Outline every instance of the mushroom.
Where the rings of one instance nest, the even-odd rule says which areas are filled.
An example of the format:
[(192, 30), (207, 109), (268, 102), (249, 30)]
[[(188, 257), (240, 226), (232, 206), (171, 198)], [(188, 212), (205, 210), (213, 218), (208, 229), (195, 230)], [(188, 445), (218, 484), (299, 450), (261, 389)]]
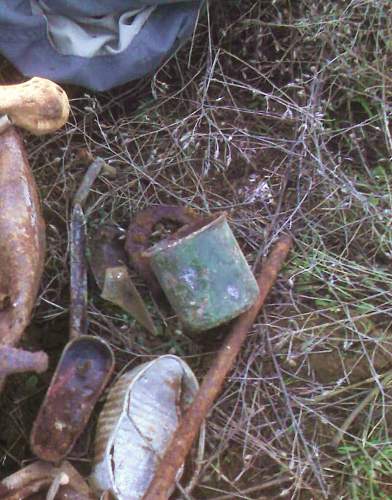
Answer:
[(64, 90), (57, 84), (49, 80), (39, 77), (35, 77), (25, 82), (18, 84), (0, 86), (0, 114), (7, 115), (9, 119), (13, 124), (25, 129), (35, 135), (41, 135), (53, 132), (62, 127), (67, 121), (69, 114), (69, 103), (68, 98)]

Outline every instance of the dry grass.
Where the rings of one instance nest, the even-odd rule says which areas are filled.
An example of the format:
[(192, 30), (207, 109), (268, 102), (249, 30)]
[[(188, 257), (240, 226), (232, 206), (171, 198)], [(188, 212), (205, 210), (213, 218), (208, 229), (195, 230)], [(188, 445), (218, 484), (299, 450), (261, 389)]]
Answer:
[[(389, 433), (391, 347), (392, 171), (392, 140), (388, 123), (391, 113), (391, 18), (387, 0), (355, 0), (344, 2), (234, 0), (209, 4), (191, 41), (150, 79), (100, 95), (69, 88), (74, 111), (67, 129), (44, 139), (28, 138), (28, 153), (43, 197), (49, 249), (44, 283), (31, 334), (52, 353), (57, 353), (65, 341), (68, 298), (67, 233), (70, 199), (86, 167), (79, 162), (84, 151), (101, 156), (117, 169), (116, 179), (101, 178), (92, 193), (88, 215), (91, 226), (110, 219), (126, 228), (133, 215), (146, 206), (162, 203), (186, 204), (205, 212), (226, 210), (249, 261), (256, 266), (281, 231), (291, 231), (297, 241), (295, 251), (286, 267), (207, 423), (207, 452), (194, 498), (339, 498), (391, 498), (392, 443)], [(108, 337), (116, 352), (119, 370), (138, 362), (140, 357), (170, 352), (186, 356), (200, 377), (208, 365), (207, 353), (220, 343), (191, 338), (177, 330), (174, 320), (163, 322), (160, 336), (151, 340), (130, 319), (100, 300), (92, 287), (90, 305), (91, 332)], [(14, 431), (0, 439), (4, 471), (14, 470), (28, 454), (26, 440), (34, 412), (48, 378), (20, 377), (7, 391), (1, 420), (8, 410)], [(86, 446), (72, 457), (81, 465), (89, 459)]]

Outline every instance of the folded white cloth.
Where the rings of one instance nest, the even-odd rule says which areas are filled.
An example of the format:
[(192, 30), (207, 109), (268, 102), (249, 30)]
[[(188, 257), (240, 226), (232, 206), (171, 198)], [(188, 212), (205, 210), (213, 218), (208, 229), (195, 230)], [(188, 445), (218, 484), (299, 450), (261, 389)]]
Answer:
[(48, 38), (52, 45), (60, 54), (90, 58), (101, 55), (119, 54), (125, 50), (140, 31), (155, 8), (154, 6), (121, 12), (117, 12), (101, 16), (66, 16), (59, 14), (43, 0), (31, 0), (31, 6), (34, 13), (43, 15), (47, 22), (47, 30)]

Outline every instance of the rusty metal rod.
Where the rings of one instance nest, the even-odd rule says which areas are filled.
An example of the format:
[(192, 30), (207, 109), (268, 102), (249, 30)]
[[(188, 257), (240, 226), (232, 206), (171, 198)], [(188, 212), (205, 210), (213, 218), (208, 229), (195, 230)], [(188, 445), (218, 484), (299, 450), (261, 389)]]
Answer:
[(47, 370), (48, 366), (48, 356), (44, 351), (32, 352), (7, 346), (2, 346), (0, 349), (0, 377), (1, 377), (15, 373), (20, 373), (28, 371), (32, 371), (37, 373), (41, 373)]
[(105, 163), (103, 159), (97, 158), (88, 168), (74, 197), (71, 219), (70, 260), (70, 336), (71, 340), (87, 334), (88, 327), (87, 312), (88, 297), (87, 292), (87, 264), (85, 252), (86, 250), (86, 221), (82, 206), (85, 202), (91, 189), (93, 184), (100, 173)]
[(213, 363), (203, 380), (200, 388), (192, 404), (184, 415), (159, 465), (156, 473), (143, 500), (167, 500), (173, 487), (178, 469), (182, 466), (203, 421), (206, 417), (214, 401), (221, 390), (227, 375), (231, 370), (242, 345), (256, 319), (260, 309), (263, 305), (267, 296), (273, 285), (280, 270), (283, 265), (292, 245), (292, 240), (290, 236), (284, 235), (278, 241), (263, 266), (258, 281), (260, 292), (258, 299), (251, 309), (241, 315), (236, 321)]
[(87, 266), (85, 254), (86, 240), (86, 222), (83, 210), (80, 204), (75, 204), (72, 213), (71, 224), (70, 255), (70, 339), (78, 338), (79, 336), (87, 334), (88, 325), (87, 316), (87, 304), (88, 300), (87, 293)]

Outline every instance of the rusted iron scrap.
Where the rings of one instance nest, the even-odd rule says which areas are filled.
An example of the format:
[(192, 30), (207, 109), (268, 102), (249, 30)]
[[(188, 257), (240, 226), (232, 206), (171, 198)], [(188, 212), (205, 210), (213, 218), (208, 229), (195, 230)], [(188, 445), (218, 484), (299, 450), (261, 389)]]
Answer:
[(229, 334), (209, 370), (204, 378), (200, 388), (192, 404), (183, 417), (168, 447), (161, 460), (154, 478), (150, 485), (148, 490), (143, 500), (165, 500), (169, 497), (171, 489), (175, 483), (175, 479), (177, 472), (183, 464), (203, 421), (220, 391), (227, 376), (231, 369), (243, 343), (277, 277), (279, 271), (283, 265), (292, 245), (292, 240), (290, 236), (284, 235), (278, 241), (271, 254), (266, 260), (258, 279), (260, 291), (259, 297), (251, 309), (242, 314), (235, 322)]
[(34, 306), (43, 269), (45, 246), (45, 228), (41, 211), (37, 187), (29, 165), (22, 141), (12, 124), (18, 125), (37, 135), (52, 132), (63, 125), (67, 120), (69, 112), (69, 102), (66, 94), (56, 83), (40, 78), (34, 78), (21, 84), (0, 86), (0, 283), (0, 359), (0, 392), (7, 374), (29, 370), (41, 372), (47, 368), (47, 356), (43, 353), (18, 352), (11, 347), (16, 345), (30, 321), (32, 310)]
[(71, 340), (87, 333), (87, 267), (85, 254), (86, 246), (86, 223), (83, 211), (80, 204), (75, 204), (72, 212), (71, 221), (70, 256), (70, 332), (69, 334)]
[[(15, 346), (18, 342), (30, 321), (32, 310), (34, 306), (43, 269), (45, 246), (45, 229), (41, 211), (37, 187), (27, 160), (23, 144), (18, 132), (10, 125), (0, 136), (0, 346)], [(4, 381), (0, 376), (0, 392)]]
[(69, 453), (77, 439), (83, 431), (99, 398), (111, 375), (113, 368), (113, 357), (105, 342), (98, 338), (83, 336), (68, 343), (64, 352), (59, 362), (44, 400), (34, 423), (30, 439), (32, 451), (41, 459), (56, 463), (63, 459)]
[(202, 219), (200, 215), (192, 209), (187, 207), (163, 205), (148, 208), (139, 213), (135, 218), (129, 227), (125, 247), (127, 253), (134, 267), (149, 285), (153, 294), (158, 294), (160, 291), (160, 286), (150, 266), (149, 259), (143, 254), (151, 244), (150, 238), (156, 225), (163, 221), (169, 221), (174, 222), (182, 226), (194, 223)]
[(70, 339), (76, 338), (87, 333), (87, 275), (86, 246), (87, 241), (86, 228), (86, 219), (82, 208), (88, 196), (93, 184), (101, 172), (105, 164), (104, 159), (98, 158), (92, 162), (85, 173), (74, 197), (71, 218), (70, 261)]
[(48, 357), (46, 353), (42, 351), (36, 352), (32, 352), (7, 346), (0, 346), (0, 377), (3, 377), (13, 373), (19, 373), (28, 371), (32, 371), (37, 373), (41, 373), (47, 370), (48, 366)]
[(94, 163), (87, 171), (82, 183), (82, 189), (77, 192), (77, 203), (73, 206), (71, 225), (70, 263), (71, 271), (70, 316), (70, 340), (64, 350), (33, 426), (30, 438), (31, 449), (41, 459), (57, 463), (67, 455), (84, 429), (97, 402), (112, 373), (114, 366), (114, 355), (109, 345), (103, 339), (87, 336), (87, 286), (86, 249), (86, 223), (81, 204), (87, 197), (90, 188), (102, 165)]

